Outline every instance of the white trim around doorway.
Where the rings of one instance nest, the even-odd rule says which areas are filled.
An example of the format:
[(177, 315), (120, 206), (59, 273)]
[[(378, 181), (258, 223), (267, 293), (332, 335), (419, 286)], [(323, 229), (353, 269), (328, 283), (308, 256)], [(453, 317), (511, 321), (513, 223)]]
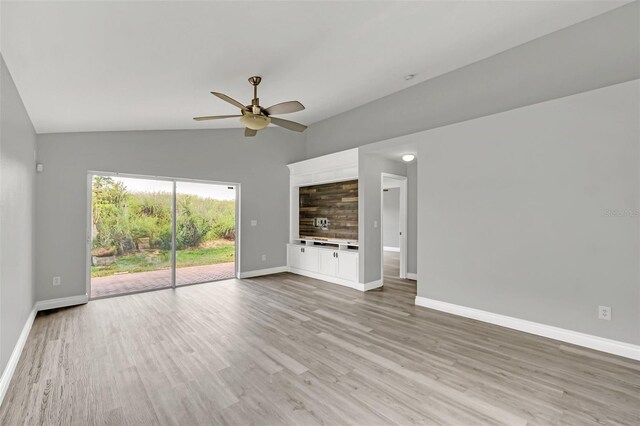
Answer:
[(385, 178), (398, 181), (398, 187), (400, 190), (400, 210), (399, 214), (400, 222), (400, 246), (397, 250), (400, 254), (400, 265), (399, 276), (402, 280), (407, 278), (407, 224), (408, 220), (407, 189), (407, 177), (388, 173), (381, 172), (380, 181), (381, 185), (380, 190), (380, 245), (381, 267), (381, 277), (384, 277), (384, 251), (388, 248), (383, 246), (384, 236), (384, 191), (385, 187), (384, 182)]

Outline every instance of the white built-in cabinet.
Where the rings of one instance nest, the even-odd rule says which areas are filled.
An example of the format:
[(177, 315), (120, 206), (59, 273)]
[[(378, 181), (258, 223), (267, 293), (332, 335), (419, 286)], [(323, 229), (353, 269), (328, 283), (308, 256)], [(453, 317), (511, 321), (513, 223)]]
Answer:
[(359, 257), (358, 253), (338, 252), (336, 254), (337, 261), (336, 266), (336, 274), (338, 278), (347, 280), (352, 281), (358, 281), (359, 263)]
[(288, 244), (288, 263), (290, 271), (296, 273), (356, 288), (358, 280), (359, 260), (359, 256), (357, 251), (353, 249), (336, 249), (324, 247), (314, 247), (299, 243)]
[(319, 250), (318, 255), (318, 272), (324, 275), (337, 276), (338, 267), (337, 265), (338, 261), (337, 257), (337, 250), (325, 249), (323, 250)]
[(299, 270), (317, 273), (319, 271), (318, 254), (318, 250), (312, 247), (307, 247), (300, 245), (289, 244), (289, 266)]
[(358, 149), (353, 149), (288, 165), (290, 172), (290, 216), (291, 220), (290, 233), (290, 243), (287, 250), (288, 258), (288, 268), (290, 272), (315, 278), (358, 289), (364, 291), (364, 285), (359, 283), (359, 257), (357, 241), (300, 239), (299, 232), (299, 187), (304, 186), (358, 179)]

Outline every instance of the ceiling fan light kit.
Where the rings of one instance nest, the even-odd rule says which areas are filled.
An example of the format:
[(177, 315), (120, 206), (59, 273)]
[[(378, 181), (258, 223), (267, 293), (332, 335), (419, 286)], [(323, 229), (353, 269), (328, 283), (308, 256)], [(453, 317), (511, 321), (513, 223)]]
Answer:
[(240, 119), (241, 124), (242, 124), (247, 128), (254, 130), (261, 130), (265, 128), (270, 124), (271, 120), (269, 117), (263, 115), (259, 115), (247, 113), (243, 115)]
[(289, 130), (300, 132), (306, 130), (307, 126), (291, 121), (275, 117), (270, 117), (274, 114), (288, 114), (306, 109), (299, 101), (290, 101), (277, 104), (264, 108), (259, 105), (259, 99), (257, 95), (257, 87), (261, 81), (261, 77), (257, 76), (252, 76), (248, 80), (253, 87), (253, 98), (250, 105), (245, 106), (234, 99), (224, 94), (216, 92), (210, 92), (221, 99), (237, 107), (241, 110), (241, 115), (208, 116), (194, 117), (194, 120), (198, 121), (213, 120), (229, 118), (240, 117), (240, 122), (245, 128), (245, 136), (250, 137), (255, 136), (258, 130), (264, 129), (271, 123)]

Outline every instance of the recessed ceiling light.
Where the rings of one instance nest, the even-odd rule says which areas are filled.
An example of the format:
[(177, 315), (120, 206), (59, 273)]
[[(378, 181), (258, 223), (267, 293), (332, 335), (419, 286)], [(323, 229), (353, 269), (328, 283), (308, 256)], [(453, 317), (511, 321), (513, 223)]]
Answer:
[(406, 162), (410, 162), (414, 160), (415, 159), (415, 155), (413, 154), (405, 154), (401, 156), (402, 160)]
[(409, 74), (404, 76), (404, 79), (408, 81), (409, 80), (413, 79), (416, 75), (417, 74)]

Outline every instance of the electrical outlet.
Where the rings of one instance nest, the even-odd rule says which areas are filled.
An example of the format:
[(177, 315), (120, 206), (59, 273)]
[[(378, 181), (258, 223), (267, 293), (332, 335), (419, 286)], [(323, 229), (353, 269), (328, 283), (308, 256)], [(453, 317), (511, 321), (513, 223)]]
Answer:
[(320, 227), (324, 229), (328, 227), (328, 220), (327, 218), (323, 218), (317, 217), (319, 218), (314, 218), (314, 226), (316, 227)]
[(263, 262), (267, 260), (267, 256), (266, 254), (262, 254), (261, 259)]
[(53, 277), (52, 285), (54, 286), (58, 286), (61, 285), (61, 277), (57, 276)]
[(374, 228), (378, 228), (378, 221), (376, 220), (374, 220), (373, 224)]
[(598, 309), (598, 318), (602, 320), (611, 320), (611, 308), (606, 306), (599, 306)]
[(251, 223), (252, 228), (253, 227), (257, 226), (257, 220), (253, 219), (255, 220), (251, 220), (250, 225)]

